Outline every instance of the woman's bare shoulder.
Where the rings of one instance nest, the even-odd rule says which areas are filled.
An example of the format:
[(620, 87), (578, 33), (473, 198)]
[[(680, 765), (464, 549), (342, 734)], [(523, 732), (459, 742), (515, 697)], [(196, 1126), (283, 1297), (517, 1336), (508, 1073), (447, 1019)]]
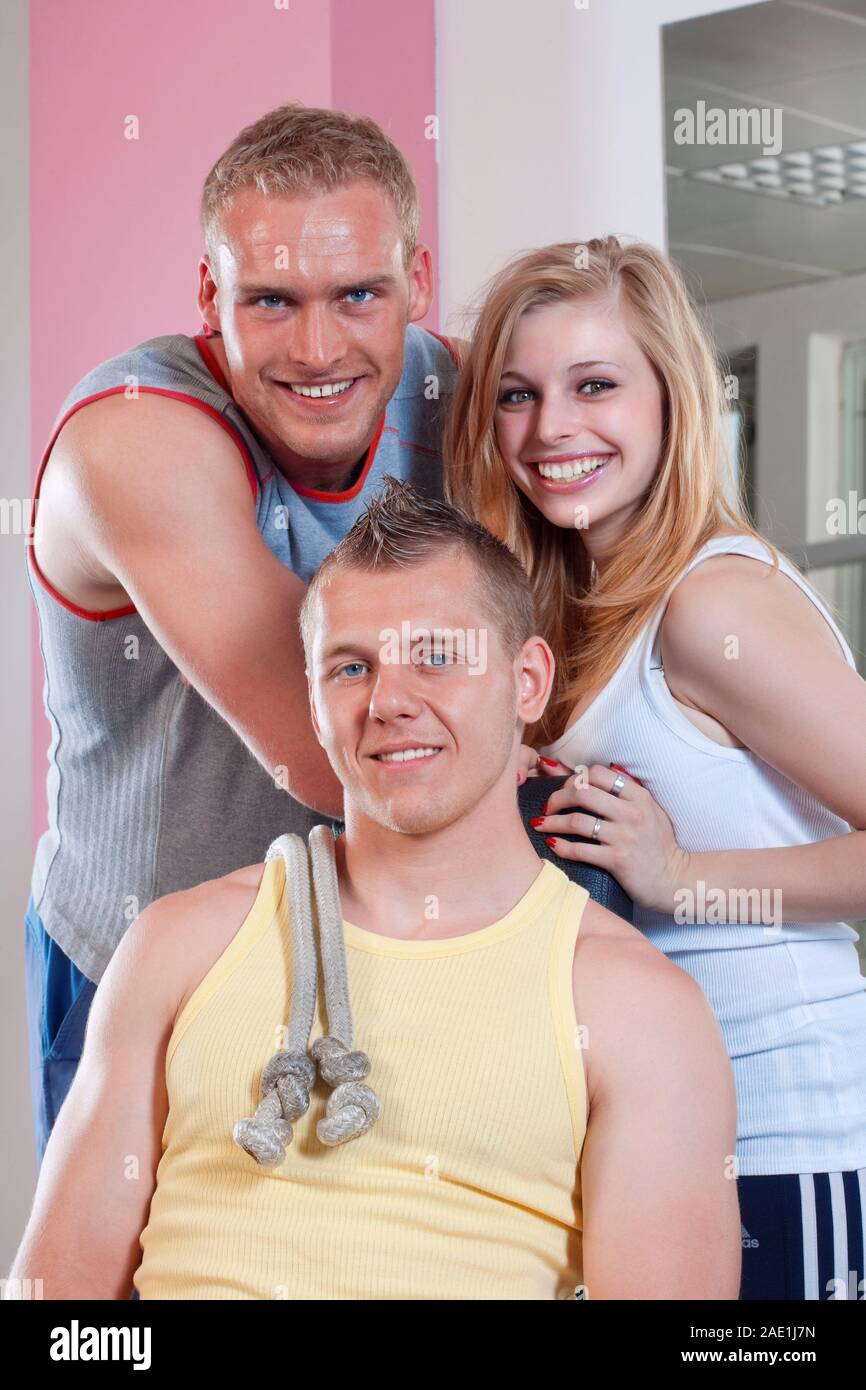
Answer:
[(737, 553), (724, 553), (705, 558), (681, 579), (671, 595), (661, 625), (665, 664), (677, 669), (682, 661), (698, 652), (702, 642), (715, 642), (716, 629), (744, 634), (769, 630), (786, 632), (790, 641), (799, 637), (817, 641), (842, 660), (846, 658), (830, 625), (810, 595), (783, 569), (763, 560)]

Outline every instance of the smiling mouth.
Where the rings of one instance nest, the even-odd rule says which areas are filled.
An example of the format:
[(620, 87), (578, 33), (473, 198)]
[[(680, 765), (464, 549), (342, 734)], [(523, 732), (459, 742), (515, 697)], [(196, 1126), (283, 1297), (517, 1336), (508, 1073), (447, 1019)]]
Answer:
[(429, 745), (417, 745), (417, 746), (391, 753), (382, 753), (371, 755), (377, 762), (387, 766), (401, 767), (407, 765), (416, 766), (421, 763), (431, 761), (442, 751), (441, 747)]
[(320, 408), (332, 407), (353, 394), (358, 385), (365, 378), (358, 376), (353, 378), (345, 378), (329, 382), (309, 384), (278, 381), (274, 383), (295, 400), (309, 406)]
[(527, 465), (532, 468), (542, 486), (553, 491), (566, 489), (570, 490), (586, 486), (596, 479), (616, 456), (615, 451), (558, 462), (553, 460), (543, 463), (531, 462)]

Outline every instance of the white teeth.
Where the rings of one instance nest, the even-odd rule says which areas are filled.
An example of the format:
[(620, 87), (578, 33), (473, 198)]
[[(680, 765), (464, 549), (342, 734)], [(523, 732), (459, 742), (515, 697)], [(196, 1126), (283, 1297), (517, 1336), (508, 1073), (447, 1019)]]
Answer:
[(297, 394), (314, 398), (319, 398), (339, 394), (353, 385), (355, 379), (350, 379), (342, 382), (328, 383), (317, 386), (309, 386), (290, 384), (290, 389)]
[(539, 473), (545, 478), (568, 481), (589, 473), (608, 461), (610, 455), (601, 455), (568, 462), (561, 464), (538, 463)]
[(441, 750), (431, 747), (420, 747), (422, 748), (401, 750), (393, 753), (382, 753), (377, 755), (380, 760), (387, 761), (404, 761), (431, 756)]

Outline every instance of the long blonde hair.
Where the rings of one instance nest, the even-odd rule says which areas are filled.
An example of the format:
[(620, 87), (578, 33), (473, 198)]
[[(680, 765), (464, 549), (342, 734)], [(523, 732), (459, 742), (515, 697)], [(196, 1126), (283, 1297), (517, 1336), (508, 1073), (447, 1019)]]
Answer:
[[(557, 243), (517, 256), (488, 282), (442, 435), (445, 497), (471, 513), (518, 555), (531, 578), (540, 632), (550, 644), (558, 665), (552, 694), (543, 718), (527, 732), (527, 740), (540, 747), (560, 736), (581, 696), (606, 684), (653, 610), (695, 553), (726, 522), (767, 546), (777, 567), (780, 553), (749, 522), (741, 483), (731, 504), (724, 493), (728, 447), (722, 422), (726, 407), (721, 371), (680, 275), (668, 258), (646, 243), (623, 245), (613, 236), (579, 244)], [(502, 371), (513, 330), (524, 310), (616, 292), (630, 311), (630, 327), (659, 379), (663, 400), (663, 433), (658, 470), (632, 526), (602, 573), (596, 573), (578, 529), (552, 526), (512, 481), (496, 442), (494, 416)]]

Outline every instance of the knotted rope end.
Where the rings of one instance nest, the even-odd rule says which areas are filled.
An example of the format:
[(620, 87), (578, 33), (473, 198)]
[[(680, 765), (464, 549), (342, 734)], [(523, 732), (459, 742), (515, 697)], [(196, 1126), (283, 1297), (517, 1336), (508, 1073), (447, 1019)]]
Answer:
[(349, 1051), (340, 1040), (330, 1035), (326, 1035), (313, 1042), (311, 1052), (318, 1066), (319, 1073), (334, 1089), (327, 1102), (325, 1116), (317, 1123), (317, 1136), (323, 1144), (334, 1146), (358, 1137), (371, 1128), (378, 1118), (381, 1108), (377, 1095), (362, 1080), (370, 1071), (370, 1058), (362, 1051)]
[(310, 1092), (316, 1079), (316, 1065), (306, 1053), (281, 1051), (271, 1057), (263, 1070), (261, 1082), (262, 1101), (253, 1116), (238, 1120), (233, 1129), (233, 1140), (263, 1166), (276, 1166), (285, 1159), (286, 1149), (293, 1137), (292, 1121), (306, 1113), (310, 1103)]

